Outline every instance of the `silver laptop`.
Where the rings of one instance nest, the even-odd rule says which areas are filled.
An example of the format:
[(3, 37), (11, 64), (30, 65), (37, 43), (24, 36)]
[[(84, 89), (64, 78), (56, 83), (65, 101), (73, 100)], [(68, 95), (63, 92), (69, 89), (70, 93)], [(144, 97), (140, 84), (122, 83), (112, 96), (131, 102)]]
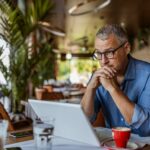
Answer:
[(88, 119), (84, 113), (81, 107), (81, 105), (77, 104), (72, 104), (56, 102), (45, 101), (41, 101), (37, 100), (29, 99), (29, 102), (33, 109), (37, 115), (42, 120), (43, 117), (55, 118), (55, 128), (54, 135), (57, 136), (69, 139), (87, 144), (98, 147), (100, 146), (100, 142), (96, 135), (94, 130), (91, 125)]

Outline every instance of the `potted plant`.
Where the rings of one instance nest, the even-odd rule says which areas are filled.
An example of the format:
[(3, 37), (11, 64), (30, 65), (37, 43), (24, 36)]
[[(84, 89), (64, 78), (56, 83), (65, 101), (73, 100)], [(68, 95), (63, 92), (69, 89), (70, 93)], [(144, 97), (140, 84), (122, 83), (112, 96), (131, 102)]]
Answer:
[[(9, 64), (8, 68), (3, 62), (0, 56), (0, 69), (4, 76), (7, 82), (7, 86), (9, 83), (11, 87), (11, 95), (13, 108), (13, 112), (21, 111), (20, 102), (22, 100), (27, 100), (29, 96), (29, 86), (32, 82), (32, 84), (40, 84), (38, 79), (44, 78), (41, 71), (46, 69), (43, 68), (41, 70), (41, 64), (45, 65), (44, 64), (43, 60), (48, 61), (49, 60), (50, 66), (53, 66), (51, 61), (54, 59), (52, 52), (52, 47), (48, 42), (52, 36), (43, 31), (41, 25), (38, 23), (44, 21), (53, 5), (50, 0), (35, 0), (29, 1), (30, 4), (27, 3), (23, 9), (20, 9), (17, 5), (15, 6), (8, 2), (9, 1), (2, 0), (0, 4), (0, 10), (1, 14), (0, 21), (0, 38), (4, 40), (9, 48)], [(0, 55), (1, 57), (4, 50), (2, 46), (0, 49)], [(51, 60), (47, 57), (53, 58)], [(42, 39), (40, 38), (42, 34)]]

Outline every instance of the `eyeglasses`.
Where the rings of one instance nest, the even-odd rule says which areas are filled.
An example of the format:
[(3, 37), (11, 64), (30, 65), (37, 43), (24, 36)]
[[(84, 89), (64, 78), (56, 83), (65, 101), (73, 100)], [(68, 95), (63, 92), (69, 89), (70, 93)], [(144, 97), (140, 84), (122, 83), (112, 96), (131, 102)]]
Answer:
[(110, 59), (114, 58), (114, 53), (118, 50), (123, 46), (125, 46), (123, 45), (127, 42), (125, 42), (118, 47), (114, 49), (110, 49), (110, 50), (102, 53), (100, 52), (96, 52), (96, 49), (93, 55), (94, 58), (100, 60), (102, 59), (102, 55), (105, 55), (106, 58)]

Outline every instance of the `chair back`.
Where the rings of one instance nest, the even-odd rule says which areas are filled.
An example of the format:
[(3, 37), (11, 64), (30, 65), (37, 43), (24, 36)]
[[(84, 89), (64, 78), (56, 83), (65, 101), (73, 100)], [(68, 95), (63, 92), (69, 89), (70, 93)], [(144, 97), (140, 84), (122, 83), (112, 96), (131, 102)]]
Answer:
[(57, 100), (64, 99), (64, 96), (62, 92), (46, 92), (45, 94), (44, 92), (43, 99), (44, 100)]
[(102, 111), (101, 109), (97, 116), (97, 118), (94, 122), (94, 123), (91, 124), (95, 127), (106, 127), (105, 124), (104, 116), (103, 115)]
[(52, 86), (48, 85), (44, 85), (46, 86), (43, 86), (43, 88), (35, 88), (35, 95), (36, 99), (41, 100), (55, 100), (64, 99), (64, 96), (62, 92), (58, 92), (54, 91), (53, 90)]

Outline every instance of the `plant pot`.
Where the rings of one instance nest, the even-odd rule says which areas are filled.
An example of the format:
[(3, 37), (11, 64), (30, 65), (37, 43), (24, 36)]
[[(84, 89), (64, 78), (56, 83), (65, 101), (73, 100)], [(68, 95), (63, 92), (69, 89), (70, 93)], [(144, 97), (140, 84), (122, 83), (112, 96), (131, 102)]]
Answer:
[(36, 99), (41, 100), (43, 99), (44, 94), (46, 91), (46, 89), (42, 88), (35, 88), (35, 95)]

